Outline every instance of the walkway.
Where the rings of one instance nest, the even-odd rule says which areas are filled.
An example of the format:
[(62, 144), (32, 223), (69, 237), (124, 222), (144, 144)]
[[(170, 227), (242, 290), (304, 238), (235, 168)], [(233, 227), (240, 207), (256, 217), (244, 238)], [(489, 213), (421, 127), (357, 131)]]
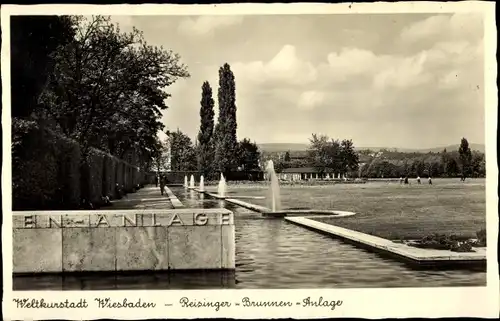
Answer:
[(181, 207), (182, 205), (170, 190), (162, 196), (160, 192), (160, 188), (154, 186), (147, 186), (139, 190), (135, 193), (130, 193), (126, 195), (121, 199), (111, 201), (112, 205), (108, 208), (111, 210), (120, 209), (172, 209)]

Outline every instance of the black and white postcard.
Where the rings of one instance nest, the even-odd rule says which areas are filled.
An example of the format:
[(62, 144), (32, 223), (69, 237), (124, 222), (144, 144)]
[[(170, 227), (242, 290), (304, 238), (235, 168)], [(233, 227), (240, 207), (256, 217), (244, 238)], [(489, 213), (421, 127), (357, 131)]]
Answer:
[(72, 5), (2, 6), (2, 114), (3, 154), (2, 177), (4, 285), (3, 310), (7, 319), (183, 318), (494, 317), (499, 311), (496, 127), (497, 112), (495, 3), (467, 2), (454, 3), (404, 3), (173, 5)]

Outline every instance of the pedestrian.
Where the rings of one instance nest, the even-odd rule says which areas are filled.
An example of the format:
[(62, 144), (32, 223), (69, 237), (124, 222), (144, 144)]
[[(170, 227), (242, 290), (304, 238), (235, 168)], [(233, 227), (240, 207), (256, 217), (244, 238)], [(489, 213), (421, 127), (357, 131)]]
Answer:
[(117, 182), (115, 185), (115, 196), (119, 199), (121, 199), (123, 195), (122, 194), (122, 189), (121, 191), (120, 186)]
[(432, 186), (432, 178), (429, 176), (428, 181), (430, 186), (431, 184)]
[(409, 184), (408, 176), (406, 176), (404, 180), (404, 184), (407, 185)]
[(418, 175), (417, 177), (417, 183), (420, 184), (421, 184), (421, 179)]
[(164, 195), (165, 182), (165, 178), (162, 174), (162, 176), (160, 176), (160, 187), (161, 195)]
[(401, 176), (399, 180), (400, 184), (403, 184), (403, 177)]

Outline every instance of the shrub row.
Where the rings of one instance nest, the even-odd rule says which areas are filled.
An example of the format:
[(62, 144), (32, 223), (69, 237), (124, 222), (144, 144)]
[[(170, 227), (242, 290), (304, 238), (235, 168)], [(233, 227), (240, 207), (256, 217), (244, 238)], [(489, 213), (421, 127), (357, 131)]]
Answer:
[(443, 250), (449, 250), (455, 252), (474, 252), (473, 247), (486, 247), (486, 229), (482, 229), (476, 232), (477, 239), (473, 240), (468, 238), (459, 237), (455, 235), (434, 234), (426, 236), (418, 240), (408, 243), (408, 245), (417, 247), (421, 248)]
[(35, 210), (76, 209), (81, 207), (83, 203), (98, 205), (102, 202), (103, 197), (107, 196), (111, 199), (120, 197), (117, 192), (116, 184), (125, 192), (133, 191), (136, 186), (143, 183), (144, 176), (136, 167), (100, 150), (92, 149), (83, 158), (79, 145), (74, 141), (57, 134), (47, 129), (40, 128), (35, 122), (13, 119), (12, 126), (12, 204), (13, 210)]

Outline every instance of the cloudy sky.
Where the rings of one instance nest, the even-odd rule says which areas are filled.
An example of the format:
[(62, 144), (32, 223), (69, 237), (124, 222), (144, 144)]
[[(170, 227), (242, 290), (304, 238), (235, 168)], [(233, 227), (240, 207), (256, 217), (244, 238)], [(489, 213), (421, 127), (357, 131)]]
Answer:
[(484, 143), (483, 42), (483, 26), (481, 16), (460, 14), (450, 15), (408, 14), (340, 14), (336, 15), (258, 15), (236, 16), (113, 16), (123, 30), (130, 30), (134, 26), (143, 31), (146, 41), (153, 45), (161, 45), (180, 54), (192, 77), (177, 82), (168, 89), (172, 96), (163, 118), (166, 127), (173, 130), (178, 128), (194, 138), (198, 131), (201, 85), (206, 79), (212, 85), (217, 102), (218, 68), (226, 62), (230, 64), (236, 78), (236, 97), (239, 139), (247, 137), (258, 143), (307, 143), (312, 133), (319, 133), (342, 139), (353, 139), (355, 145), (360, 147), (379, 146), (407, 148), (427, 148), (458, 143), (463, 136), (473, 143)]

